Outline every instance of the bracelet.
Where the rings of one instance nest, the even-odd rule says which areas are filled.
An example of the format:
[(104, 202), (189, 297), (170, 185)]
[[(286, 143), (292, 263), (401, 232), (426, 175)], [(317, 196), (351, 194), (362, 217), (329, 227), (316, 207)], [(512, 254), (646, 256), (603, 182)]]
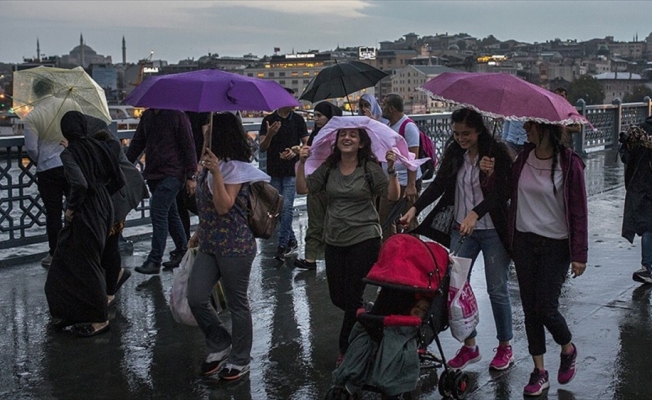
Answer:
[(392, 169), (388, 169), (387, 172), (387, 174), (391, 176), (392, 175), (396, 175), (396, 171), (393, 167)]

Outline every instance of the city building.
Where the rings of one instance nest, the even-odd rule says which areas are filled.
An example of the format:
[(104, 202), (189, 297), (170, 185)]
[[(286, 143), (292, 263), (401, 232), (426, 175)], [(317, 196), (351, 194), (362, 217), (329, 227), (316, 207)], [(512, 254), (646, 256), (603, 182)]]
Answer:
[(432, 66), (410, 65), (396, 71), (391, 77), (391, 93), (395, 93), (402, 97), (404, 102), (405, 112), (409, 114), (423, 114), (443, 109), (444, 105), (442, 102), (433, 100), (424, 92), (417, 90), (417, 88), (438, 75), (445, 72), (459, 72), (461, 71), (443, 66)]
[(83, 39), (83, 35), (80, 35), (80, 44), (72, 49), (68, 55), (62, 55), (59, 61), (61, 66), (82, 66), (83, 68), (87, 68), (92, 64), (112, 64), (112, 60), (111, 56), (98, 55), (92, 48), (86, 45)]
[(644, 82), (641, 76), (637, 74), (624, 72), (607, 72), (593, 76), (602, 85), (605, 96), (603, 102), (607, 104), (611, 103), (616, 98), (622, 99), (627, 93), (632, 93), (635, 87), (644, 84)]

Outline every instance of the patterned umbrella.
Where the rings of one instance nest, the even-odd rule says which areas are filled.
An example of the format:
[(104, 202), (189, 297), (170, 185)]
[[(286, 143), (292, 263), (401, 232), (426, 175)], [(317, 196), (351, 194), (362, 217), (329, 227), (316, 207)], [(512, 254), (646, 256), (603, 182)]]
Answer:
[(82, 113), (102, 120), (107, 123), (111, 121), (104, 90), (80, 67), (69, 69), (53, 68), (41, 66), (35, 68), (14, 72), (13, 81), (13, 110), (22, 120), (43, 97), (39, 97), (33, 92), (34, 85), (38, 82), (47, 82), (52, 95), (59, 98), (74, 100)]

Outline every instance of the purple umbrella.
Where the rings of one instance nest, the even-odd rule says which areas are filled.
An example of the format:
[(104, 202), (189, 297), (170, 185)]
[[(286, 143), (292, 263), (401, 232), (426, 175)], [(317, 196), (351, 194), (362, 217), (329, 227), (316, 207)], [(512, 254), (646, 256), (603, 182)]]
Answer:
[(189, 72), (150, 77), (137, 87), (133, 91), (124, 101), (128, 104), (140, 107), (202, 112), (249, 110), (254, 111), (269, 111), (283, 107), (296, 107), (300, 105), (296, 99), (281, 86), (273, 81), (260, 79), (217, 70), (201, 70)]
[(471, 108), (489, 117), (518, 121), (524, 121), (528, 120), (545, 123), (552, 123), (566, 125), (588, 122), (566, 99), (545, 89), (525, 81), (512, 75), (500, 73), (483, 73), (445, 72), (427, 82), (419, 89), (436, 99), (454, 103)]

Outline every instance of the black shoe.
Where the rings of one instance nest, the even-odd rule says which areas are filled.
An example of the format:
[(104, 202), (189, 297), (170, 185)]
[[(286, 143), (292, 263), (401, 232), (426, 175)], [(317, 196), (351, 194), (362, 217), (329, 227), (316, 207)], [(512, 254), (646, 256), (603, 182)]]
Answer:
[(288, 242), (286, 249), (286, 254), (298, 249), (298, 244), (296, 240), (294, 239), (290, 239)]
[(277, 250), (274, 256), (274, 259), (284, 262), (285, 260), (285, 254), (287, 254), (287, 250), (286, 247), (280, 246), (279, 247), (278, 245)]
[(311, 262), (304, 259), (295, 259), (294, 264), (295, 268), (305, 270), (316, 270), (317, 264), (315, 261)]
[(652, 283), (652, 278), (651, 273), (645, 270), (639, 270), (635, 272), (634, 272), (632, 277), (634, 281), (646, 284), (648, 284)]
[(178, 267), (183, 258), (185, 254), (185, 251), (178, 251), (180, 252), (175, 252), (173, 256), (171, 252), (170, 260), (166, 262), (165, 261), (162, 265), (164, 269), (173, 269)]
[(142, 266), (134, 268), (135, 271), (143, 274), (147, 274), (151, 275), (154, 274), (158, 274), (160, 271), (160, 264), (155, 263), (150, 261), (146, 261)]

